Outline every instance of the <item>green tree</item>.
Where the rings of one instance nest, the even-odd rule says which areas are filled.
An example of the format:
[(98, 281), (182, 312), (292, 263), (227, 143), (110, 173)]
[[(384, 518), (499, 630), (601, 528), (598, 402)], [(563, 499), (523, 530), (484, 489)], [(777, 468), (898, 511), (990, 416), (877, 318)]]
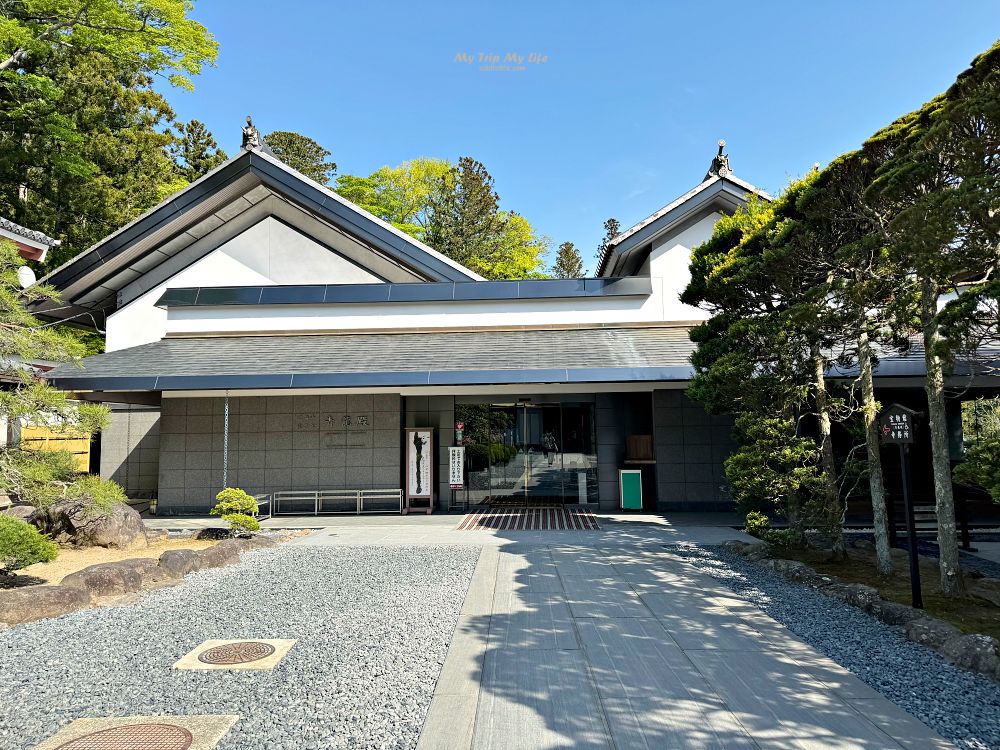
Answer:
[(162, 150), (172, 139), (164, 127), (173, 117), (163, 97), (152, 90), (152, 76), (165, 75), (175, 85), (191, 88), (190, 77), (214, 61), (218, 45), (204, 27), (187, 17), (192, 5), (184, 0), (100, 1), (8, 0), (2, 3), (3, 19), (0, 23), (0, 211), (22, 223), (64, 240), (60, 248), (49, 256), (50, 267), (75, 255), (183, 185)]
[(218, 145), (212, 134), (201, 121), (194, 119), (187, 123), (174, 123), (179, 137), (169, 145), (169, 150), (179, 173), (187, 182), (193, 182), (227, 160), (228, 156)]
[[(958, 547), (947, 425), (945, 383), (955, 357), (964, 352), (970, 356), (980, 335), (995, 336), (998, 257), (1000, 222), (995, 200), (1000, 182), (997, 156), (1000, 139), (1000, 42), (975, 60), (945, 93), (874, 135), (867, 146), (880, 148), (887, 155), (865, 196), (870, 201), (885, 202), (892, 218), (885, 224), (885, 240), (899, 279), (911, 283), (915, 294), (901, 298), (895, 314), (902, 320), (916, 320), (923, 345), (935, 491), (941, 587), (948, 596), (965, 592)], [(962, 279), (977, 280), (972, 289), (946, 308), (942, 303)]]
[(579, 252), (572, 242), (563, 242), (558, 249), (555, 262), (552, 267), (551, 272), (555, 278), (568, 279), (575, 279), (582, 278), (584, 274), (582, 259)]
[(494, 279), (512, 279), (540, 277), (548, 240), (538, 236), (528, 221), (518, 214), (500, 210), (499, 197), (493, 187), (493, 180), (483, 165), (470, 157), (462, 157), (450, 171), (439, 179), (429, 202), (425, 241), (438, 251), (487, 278)]
[(336, 174), (337, 164), (327, 158), (332, 154), (313, 139), (295, 132), (287, 131), (276, 131), (264, 136), (264, 140), (278, 159), (302, 174), (323, 185), (328, 185)]
[(4, 20), (0, 26), (0, 71), (26, 71), (34, 60), (46, 57), (56, 48), (97, 53), (109, 59), (125, 61), (130, 65), (141, 61), (144, 71), (167, 73), (172, 84), (191, 89), (190, 77), (199, 73), (205, 64), (214, 61), (218, 44), (202, 25), (187, 17), (194, 4), (188, 0), (140, 0), (129, 2), (122, 0), (4, 0), (1, 5)]
[(348, 175), (337, 176), (336, 190), (340, 195), (417, 239), (424, 241), (429, 218), (430, 198), (441, 182), (450, 179), (452, 165), (447, 160), (434, 158), (418, 158), (394, 167), (384, 166), (367, 177)]
[[(60, 88), (53, 100), (10, 102), (10, 107), (0, 107), (0, 121), (9, 127), (0, 128), (0, 211), (20, 223), (64, 240), (50, 253), (45, 266), (52, 269), (111, 233), (186, 184), (176, 172), (166, 149), (174, 139), (167, 129), (174, 115), (164, 98), (152, 89), (152, 77), (135, 69), (123, 69), (101, 54), (71, 52), (54, 54), (45, 60), (44, 73), (52, 81), (59, 81)], [(39, 119), (22, 116), (29, 109), (39, 109)], [(53, 118), (64, 124), (62, 128), (49, 128)]]
[[(841, 416), (840, 401), (831, 395), (826, 375), (830, 362), (826, 333), (840, 314), (828, 304), (834, 264), (828, 248), (809, 241), (798, 201), (817, 178), (816, 172), (790, 185), (780, 198), (765, 207), (755, 200), (733, 218), (720, 220), (711, 240), (693, 251), (691, 283), (682, 296), (684, 302), (701, 306), (713, 313), (714, 319), (691, 333), (700, 348), (694, 360), (701, 382), (691, 392), (711, 408), (752, 415), (758, 422), (777, 415), (780, 426), (809, 409), (815, 423), (819, 480), (808, 488), (814, 501), (803, 506), (812, 521), (819, 523), (831, 534), (831, 549), (837, 559), (847, 555), (842, 533), (844, 508), (838, 482), (839, 471), (833, 447), (832, 424)], [(794, 519), (798, 514), (797, 494), (787, 498), (795, 505), (786, 510)], [(744, 418), (743, 436), (753, 441), (755, 435)], [(745, 462), (733, 461), (728, 465), (734, 470), (747, 467)], [(746, 483), (734, 476), (734, 489)], [(782, 433), (767, 435), (771, 442)]]
[(598, 247), (598, 259), (602, 258), (607, 251), (611, 243), (617, 236), (620, 232), (620, 225), (617, 219), (611, 217), (604, 222), (605, 235)]

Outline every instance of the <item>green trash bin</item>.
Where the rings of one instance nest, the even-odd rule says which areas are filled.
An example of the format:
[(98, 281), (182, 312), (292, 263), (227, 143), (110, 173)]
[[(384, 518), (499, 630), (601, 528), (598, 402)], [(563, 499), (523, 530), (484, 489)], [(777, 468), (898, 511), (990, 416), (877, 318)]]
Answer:
[(620, 469), (619, 474), (620, 496), (620, 507), (624, 510), (642, 510), (643, 505), (642, 498), (642, 471), (637, 469)]

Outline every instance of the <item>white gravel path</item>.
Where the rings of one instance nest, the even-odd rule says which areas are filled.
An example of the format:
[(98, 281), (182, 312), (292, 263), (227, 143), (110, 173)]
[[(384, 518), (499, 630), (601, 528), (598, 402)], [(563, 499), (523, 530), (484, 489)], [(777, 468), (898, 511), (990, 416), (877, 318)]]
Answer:
[[(18, 626), (0, 634), (0, 749), (27, 750), (78, 717), (170, 714), (236, 714), (242, 717), (218, 746), (220, 750), (310, 750), (321, 748), (414, 748), (480, 551), (469, 546), (372, 547), (298, 547), (264, 550), (248, 554), (238, 566), (196, 573), (177, 586), (152, 592), (133, 605), (81, 611), (65, 617)], [(293, 638), (299, 641), (274, 671), (170, 671), (171, 664), (203, 641), (215, 638)]]

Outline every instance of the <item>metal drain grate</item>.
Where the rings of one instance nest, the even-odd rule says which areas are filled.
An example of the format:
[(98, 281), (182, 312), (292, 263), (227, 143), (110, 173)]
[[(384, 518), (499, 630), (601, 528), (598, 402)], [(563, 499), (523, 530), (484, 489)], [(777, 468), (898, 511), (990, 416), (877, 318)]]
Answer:
[(267, 643), (250, 641), (220, 645), (210, 648), (198, 655), (198, 660), (203, 663), (211, 665), (232, 665), (250, 663), (268, 657), (275, 653), (275, 647)]
[(58, 746), (57, 750), (188, 750), (194, 742), (192, 734), (185, 728), (171, 724), (155, 723), (143, 723), (139, 724), (120, 726), (102, 730), (77, 738)]

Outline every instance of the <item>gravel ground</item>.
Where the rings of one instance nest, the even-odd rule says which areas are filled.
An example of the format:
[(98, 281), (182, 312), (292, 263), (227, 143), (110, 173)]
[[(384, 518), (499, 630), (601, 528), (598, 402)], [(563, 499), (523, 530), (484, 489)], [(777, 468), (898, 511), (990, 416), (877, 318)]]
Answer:
[(956, 667), (931, 650), (906, 640), (901, 629), (886, 625), (853, 607), (830, 598), (809, 587), (791, 583), (771, 572), (720, 547), (685, 547), (671, 549), (759, 607), (806, 642), (851, 671), (873, 688), (962, 748), (973, 750), (1000, 750), (1000, 685), (987, 678)]
[[(86, 610), (61, 618), (18, 626), (0, 633), (0, 744), (5, 750), (29, 749), (75, 718), (167, 714), (236, 714), (242, 717), (219, 745), (220, 750), (309, 750), (321, 748), (414, 748), (480, 550), (464, 546), (413, 547), (286, 547), (249, 553), (240, 565), (193, 574), (181, 585), (152, 592), (131, 606)], [(274, 671), (170, 671), (171, 664), (205, 640), (216, 638), (293, 638), (299, 641)]]

